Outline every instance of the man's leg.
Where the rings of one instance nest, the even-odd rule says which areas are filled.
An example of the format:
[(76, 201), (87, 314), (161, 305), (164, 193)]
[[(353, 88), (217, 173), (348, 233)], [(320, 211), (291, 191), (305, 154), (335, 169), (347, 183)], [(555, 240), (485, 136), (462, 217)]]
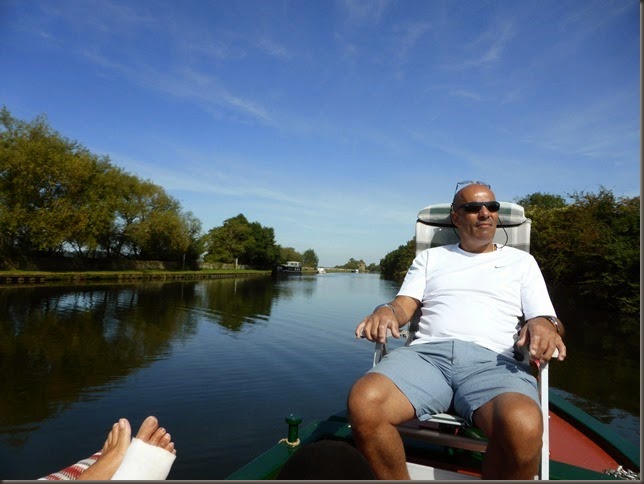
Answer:
[(518, 393), (503, 393), (483, 405), (473, 413), (473, 422), (488, 436), (488, 445), (483, 466), (483, 479), (533, 479), (538, 473), (543, 430), (541, 411), (538, 405), (533, 399)]
[(406, 397), (388, 377), (377, 373), (367, 373), (354, 384), (348, 399), (349, 417), (358, 448), (369, 462), (375, 475), (379, 479), (410, 479), (407, 468), (403, 443), (395, 425), (411, 419), (415, 417), (414, 408)]

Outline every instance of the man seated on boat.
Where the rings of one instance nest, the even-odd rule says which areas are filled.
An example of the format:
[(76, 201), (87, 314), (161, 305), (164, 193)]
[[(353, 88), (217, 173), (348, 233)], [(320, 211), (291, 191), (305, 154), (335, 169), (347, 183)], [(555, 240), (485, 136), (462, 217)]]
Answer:
[(454, 195), (451, 219), (458, 232), (460, 243), (425, 250), (415, 258), (395, 299), (387, 304), (379, 306), (356, 327), (356, 337), (363, 336), (372, 341), (384, 342), (389, 328), (394, 337), (399, 337), (399, 327), (407, 323), (420, 307), (422, 313), (416, 338), (411, 345), (395, 349), (354, 384), (348, 399), (349, 415), (357, 445), (379, 479), (409, 479), (402, 440), (395, 426), (415, 417), (425, 421), (430, 415), (452, 410), (484, 432), (489, 440), (483, 466), (483, 479), (533, 479), (538, 471), (543, 429), (536, 382), (526, 357), (523, 362), (516, 358), (515, 348), (528, 347), (531, 360), (549, 361), (557, 349), (559, 361), (566, 357), (566, 348), (562, 340), (563, 326), (557, 318), (541, 273), (534, 258), (526, 252), (492, 243), (498, 223), (499, 204), (489, 186), (478, 182), (465, 186)]

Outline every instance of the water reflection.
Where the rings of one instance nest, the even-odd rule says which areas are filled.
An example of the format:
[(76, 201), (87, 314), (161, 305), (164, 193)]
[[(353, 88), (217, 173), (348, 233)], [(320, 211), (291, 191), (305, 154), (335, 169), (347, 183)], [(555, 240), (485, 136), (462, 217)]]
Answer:
[(262, 278), (234, 278), (200, 282), (154, 283), (130, 285), (42, 286), (7, 288), (0, 289), (0, 371), (3, 377), (0, 381), (0, 424), (9, 428), (43, 420), (63, 410), (86, 395), (89, 388), (105, 388), (154, 361), (168, 357), (174, 341), (186, 339), (194, 335), (197, 322), (205, 318), (231, 331), (239, 332), (244, 325), (269, 320), (272, 302), (281, 293), (288, 298), (293, 288), (268, 283)]
[(204, 312), (203, 316), (212, 321), (231, 331), (239, 332), (245, 324), (254, 324), (258, 321), (266, 321), (270, 315), (273, 299), (279, 296), (279, 289), (272, 284), (267, 284), (265, 278), (259, 278), (241, 279), (235, 278), (233, 279), (222, 279), (209, 281), (198, 288), (196, 300), (192, 303), (194, 307)]
[[(175, 479), (220, 479), (264, 450), (284, 431), (283, 417), (293, 411), (308, 419), (323, 418), (343, 407), (350, 386), (369, 366), (373, 346), (352, 337), (355, 324), (377, 304), (394, 297), (397, 285), (368, 274), (330, 274), (273, 280), (269, 277), (135, 284), (99, 284), (87, 286), (29, 286), (0, 288), (0, 462), (1, 478), (35, 478), (82, 457), (104, 438), (103, 429), (119, 416), (126, 416), (137, 422), (150, 413), (159, 415), (181, 444), (182, 457), (172, 471)], [(615, 322), (595, 313), (614, 327), (612, 333), (600, 328), (601, 324), (572, 303), (567, 306), (556, 301), (556, 307), (568, 330), (569, 360), (551, 369), (551, 385), (602, 408), (589, 410), (607, 423), (616, 422), (639, 438), (639, 367), (638, 338), (627, 338), (614, 331)]]
[[(580, 302), (571, 291), (560, 289), (550, 292), (557, 311), (566, 327), (567, 360), (560, 364), (555, 362), (551, 370), (551, 385), (558, 388), (563, 388), (589, 401), (600, 402), (607, 408), (620, 408), (637, 415), (640, 411), (639, 401), (640, 357), (640, 336), (639, 321), (637, 317), (621, 315), (608, 311), (602, 311)], [(595, 408), (585, 406), (581, 401), (580, 406), (604, 422), (611, 423), (614, 416), (610, 412), (599, 415)]]
[(103, 286), (75, 288), (57, 286), (3, 289), (0, 294), (0, 371), (3, 376), (0, 385), (0, 423), (4, 426), (16, 426), (42, 420), (64, 409), (71, 403), (76, 402), (88, 387), (107, 387), (110, 382), (126, 376), (134, 369), (167, 355), (172, 338), (188, 336), (195, 328), (192, 316), (175, 303), (177, 299), (187, 300), (194, 299), (194, 286), (166, 284), (148, 284), (135, 286)]
[(100, 284), (80, 286), (49, 285), (41, 286), (6, 287), (0, 290), (0, 386), (0, 425), (9, 429), (48, 418), (90, 394), (87, 389), (106, 389), (141, 367), (169, 356), (173, 342), (191, 337), (199, 321), (207, 320), (233, 332), (241, 332), (244, 326), (268, 321), (272, 306), (279, 298), (312, 297), (317, 279), (303, 276), (297, 285), (284, 281), (272, 282), (263, 277), (167, 283), (159, 282), (126, 285), (116, 284)]

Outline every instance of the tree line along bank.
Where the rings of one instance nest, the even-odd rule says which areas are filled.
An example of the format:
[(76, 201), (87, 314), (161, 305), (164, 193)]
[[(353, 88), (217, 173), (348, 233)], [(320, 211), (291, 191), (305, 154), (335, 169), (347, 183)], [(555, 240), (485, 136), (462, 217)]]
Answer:
[[(126, 172), (113, 164), (108, 156), (97, 156), (78, 143), (64, 137), (50, 127), (45, 116), (39, 116), (29, 123), (13, 117), (7, 108), (0, 109), (0, 270), (22, 269), (57, 270), (121, 270), (138, 269), (132, 263), (138, 261), (164, 261), (166, 268), (175, 270), (198, 269), (201, 261), (211, 268), (236, 268), (243, 267), (266, 270), (290, 260), (299, 261), (306, 267), (317, 267), (319, 260), (313, 248), (301, 253), (291, 247), (283, 247), (276, 242), (273, 228), (250, 221), (242, 214), (229, 218), (203, 235), (201, 222), (192, 212), (183, 210), (180, 203), (159, 186)], [(351, 259), (341, 268), (352, 269), (365, 266), (364, 262)]]
[(45, 116), (40, 116), (30, 122), (16, 120), (4, 106), (0, 112), (0, 269), (49, 269), (56, 266), (66, 269), (83, 269), (100, 270), (114, 267), (116, 261), (133, 261), (153, 260), (173, 262), (173, 268), (197, 268), (197, 262), (202, 258), (216, 265), (235, 263), (260, 269), (269, 269), (278, 263), (293, 259), (317, 266), (317, 256), (311, 248), (301, 254), (292, 248), (282, 247), (276, 243), (273, 229), (248, 220), (241, 214), (225, 221), (222, 227), (213, 228), (204, 235), (200, 221), (192, 212), (183, 210), (180, 203), (159, 186), (131, 174), (112, 164), (108, 156), (97, 156), (78, 143), (62, 136), (50, 127)]

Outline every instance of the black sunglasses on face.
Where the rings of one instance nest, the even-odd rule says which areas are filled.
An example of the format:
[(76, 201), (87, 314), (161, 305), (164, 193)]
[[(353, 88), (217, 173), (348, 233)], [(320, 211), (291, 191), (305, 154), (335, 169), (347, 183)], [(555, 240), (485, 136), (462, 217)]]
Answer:
[(487, 201), (485, 202), (469, 202), (459, 206), (454, 210), (464, 209), (468, 213), (477, 213), (481, 210), (484, 205), (489, 212), (495, 212), (499, 211), (500, 207), (500, 203), (497, 201)]

